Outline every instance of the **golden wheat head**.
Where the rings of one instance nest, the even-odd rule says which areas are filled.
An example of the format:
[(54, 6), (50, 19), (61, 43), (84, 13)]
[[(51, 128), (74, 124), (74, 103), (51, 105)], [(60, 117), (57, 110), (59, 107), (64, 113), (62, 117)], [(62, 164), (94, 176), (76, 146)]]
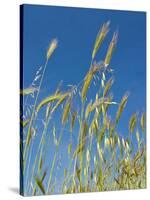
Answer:
[(47, 60), (49, 60), (54, 51), (57, 47), (58, 43), (58, 40), (57, 39), (53, 39), (50, 43), (49, 47), (47, 51)]

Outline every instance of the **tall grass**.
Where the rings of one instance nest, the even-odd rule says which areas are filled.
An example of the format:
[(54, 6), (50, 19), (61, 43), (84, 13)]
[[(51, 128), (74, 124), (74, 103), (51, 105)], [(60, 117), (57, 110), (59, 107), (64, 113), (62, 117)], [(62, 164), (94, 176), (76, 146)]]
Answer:
[[(49, 62), (58, 45), (57, 39), (52, 40), (46, 54), (46, 60), (42, 71), (36, 73), (36, 79), (40, 79), (38, 86), (24, 89), (20, 93), (25, 99), (23, 107), (23, 113), (21, 113), (21, 134), (23, 134), (24, 141), (21, 141), (22, 171), (23, 184), (21, 184), (21, 191), (24, 191), (22, 195), (35, 195), (59, 193), (68, 193), (85, 192), (104, 191), (124, 189), (146, 188), (146, 153), (145, 128), (146, 124), (145, 113), (135, 112), (129, 120), (129, 124), (125, 124), (128, 128), (128, 133), (119, 133), (117, 128), (121, 119), (122, 113), (126, 111), (127, 104), (130, 98), (128, 93), (124, 94), (120, 102), (116, 102), (112, 94), (112, 87), (114, 82), (114, 78), (110, 64), (118, 39), (118, 32), (114, 32), (104, 59), (100, 64), (96, 62), (96, 55), (99, 50), (109, 31), (110, 27), (110, 22), (105, 22), (99, 30), (91, 55), (91, 62), (89, 65), (89, 70), (85, 76), (85, 78), (75, 85), (70, 87), (64, 93), (61, 89), (59, 84), (54, 93), (43, 99), (39, 102), (40, 92)], [(60, 152), (66, 154), (62, 156), (68, 157), (67, 168), (61, 160), (61, 166), (58, 171), (57, 168)], [(66, 147), (62, 147), (64, 139), (64, 134), (68, 134), (69, 141), (67, 145), (67, 151), (61, 149)], [(93, 83), (96, 89), (95, 96), (89, 98), (90, 90)], [(110, 107), (117, 111), (115, 117), (111, 117), (111, 112)], [(28, 106), (28, 99), (32, 97), (33, 104)], [(39, 119), (40, 113), (44, 113), (46, 118)], [(40, 124), (44, 129), (39, 132), (37, 128)], [(58, 128), (55, 115), (61, 123)], [(77, 109), (75, 101), (81, 101)], [(49, 155), (52, 159), (50, 163)], [(27, 110), (30, 110), (27, 115)], [(59, 177), (61, 172), (61, 178)]]

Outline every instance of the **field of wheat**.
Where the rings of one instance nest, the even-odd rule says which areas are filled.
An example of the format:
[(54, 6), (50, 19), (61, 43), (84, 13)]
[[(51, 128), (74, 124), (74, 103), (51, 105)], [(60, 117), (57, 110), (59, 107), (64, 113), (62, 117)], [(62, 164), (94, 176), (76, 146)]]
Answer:
[[(59, 39), (51, 39), (48, 50), (45, 54), (45, 63), (35, 72), (35, 76), (31, 87), (22, 89), (20, 93), (22, 101), (21, 107), (20, 132), (21, 139), (20, 144), (20, 167), (21, 176), (20, 193), (26, 196), (31, 195), (76, 193), (83, 192), (90, 192), (131, 189), (138, 189), (146, 187), (146, 114), (139, 109), (135, 111), (130, 117), (129, 123), (124, 125), (128, 128), (128, 133), (122, 134), (117, 128), (130, 100), (130, 94), (127, 87), (127, 92), (122, 95), (122, 99), (118, 102), (112, 92), (112, 87), (115, 83), (114, 70), (111, 66), (111, 61), (116, 51), (116, 46), (119, 42), (119, 35), (118, 30), (114, 32), (107, 48), (105, 58), (100, 62), (96, 62), (95, 58), (98, 52), (102, 52), (105, 45), (104, 41), (107, 40), (107, 36), (110, 32), (111, 27), (110, 20), (102, 24), (97, 34), (91, 55), (88, 71), (85, 75), (84, 79), (74, 85), (71, 82), (64, 91), (64, 86), (60, 79), (55, 91), (45, 98), (40, 98), (42, 84), (44, 80), (48, 75), (46, 72), (49, 67), (59, 48)], [(112, 116), (111, 110), (112, 106), (116, 114)], [(90, 96), (90, 90), (94, 91), (95, 95)]]

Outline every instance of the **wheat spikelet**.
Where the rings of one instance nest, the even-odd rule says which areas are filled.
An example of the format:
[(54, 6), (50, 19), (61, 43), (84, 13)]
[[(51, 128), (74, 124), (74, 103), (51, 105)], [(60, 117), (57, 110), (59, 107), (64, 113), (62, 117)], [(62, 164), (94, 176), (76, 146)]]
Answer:
[(122, 113), (126, 105), (128, 98), (129, 94), (125, 94), (122, 99), (120, 105), (119, 103), (119, 107), (116, 115), (116, 125), (118, 123)]
[(47, 60), (49, 60), (54, 51), (57, 47), (58, 43), (57, 39), (53, 39), (50, 43), (49, 47), (47, 51)]
[(105, 98), (100, 98), (98, 99), (92, 104), (90, 108), (90, 112), (91, 112), (101, 105), (102, 104), (103, 104), (105, 100), (103, 99)]
[(69, 91), (68, 93), (64, 93), (61, 97), (53, 108), (51, 112), (53, 113), (65, 100), (70, 94)]
[(72, 142), (70, 142), (70, 144), (68, 146), (68, 154), (70, 154), (72, 150)]
[(37, 91), (38, 91), (38, 88), (34, 87), (30, 87), (22, 90), (20, 90), (20, 95), (24, 95), (23, 96), (27, 95), (32, 94)]
[(123, 137), (122, 139), (122, 144), (125, 150), (126, 147), (125, 144), (125, 141)]
[(92, 121), (89, 129), (93, 132), (98, 133), (99, 127), (98, 122), (96, 118), (95, 117)]
[(109, 138), (105, 137), (104, 144), (106, 149), (107, 148), (110, 146), (110, 142)]
[(113, 99), (113, 95), (111, 95), (113, 94), (109, 95), (106, 99), (108, 103), (106, 104), (105, 105), (105, 111), (106, 113), (108, 109), (111, 104), (111, 103)]
[(86, 76), (84, 81), (84, 85), (83, 86), (81, 95), (82, 97), (82, 101), (84, 101), (86, 97), (86, 94), (92, 80), (95, 73), (99, 71), (100, 68), (97, 66), (93, 66), (91, 70), (90, 68), (90, 70)]
[(113, 84), (114, 81), (113, 78), (110, 78), (106, 84), (105, 88), (104, 89), (103, 96), (105, 97), (108, 93), (108, 92)]
[[(99, 113), (99, 111), (97, 109), (98, 108), (101, 106), (103, 114), (104, 116), (106, 112), (106, 109), (108, 109), (108, 105), (114, 104), (118, 104), (115, 102), (111, 101), (110, 97), (106, 98), (102, 98), (104, 97), (97, 99), (96, 100), (92, 105), (89, 105), (88, 109), (87, 107), (87, 111), (86, 115), (90, 113), (91, 112), (96, 109), (96, 111)], [(105, 105), (106, 103), (106, 107)]]
[(82, 139), (82, 141), (85, 141), (88, 128), (88, 126), (85, 120), (83, 123), (81, 135)]
[(62, 120), (62, 124), (66, 124), (65, 123), (67, 120), (70, 109), (71, 105), (71, 99), (69, 99), (66, 103), (66, 104), (63, 111)]
[(121, 146), (121, 144), (119, 136), (118, 138), (118, 141), (117, 141), (119, 149)]
[(145, 114), (146, 113), (142, 113), (140, 121), (140, 125), (143, 132), (144, 134), (145, 130), (145, 124), (146, 121), (145, 117), (146, 119)]
[(42, 100), (39, 104), (36, 109), (36, 112), (40, 112), (38, 111), (45, 105), (56, 100), (61, 98), (63, 96), (60, 94), (56, 95), (53, 95), (46, 98)]
[(90, 154), (89, 149), (87, 149), (86, 154), (86, 160), (89, 164), (90, 160)]
[(136, 113), (132, 115), (130, 119), (129, 125), (129, 129), (130, 133), (133, 133), (137, 122), (137, 114)]
[(104, 161), (102, 148), (101, 148), (99, 143), (97, 143), (97, 149), (99, 156), (102, 162), (103, 161)]
[(140, 135), (138, 129), (136, 132), (136, 137), (138, 144), (140, 141)]
[(87, 106), (86, 108), (85, 115), (85, 119), (87, 119), (90, 113), (91, 107), (91, 103), (92, 105), (91, 101)]
[(111, 58), (115, 47), (116, 45), (118, 36), (118, 32), (115, 32), (113, 36), (112, 41), (110, 43), (106, 56), (104, 61), (104, 65), (107, 67), (110, 63)]
[(130, 150), (129, 144), (127, 140), (125, 143), (126, 151), (129, 152)]
[(98, 139), (99, 145), (101, 143), (103, 139), (106, 132), (107, 124), (105, 120), (102, 128), (99, 134)]
[(98, 33), (98, 35), (97, 35), (94, 47), (92, 54), (92, 58), (93, 60), (95, 56), (103, 41), (107, 34), (109, 30), (110, 21), (109, 21), (105, 23), (104, 23), (102, 27)]
[(82, 95), (81, 93), (82, 97), (82, 100), (85, 100), (87, 91), (92, 80), (93, 75), (91, 74), (93, 73), (89, 72), (86, 77), (84, 83), (82, 91)]
[(77, 115), (77, 111), (74, 111), (72, 114), (70, 128), (71, 133), (73, 131), (74, 123), (75, 125), (75, 120)]

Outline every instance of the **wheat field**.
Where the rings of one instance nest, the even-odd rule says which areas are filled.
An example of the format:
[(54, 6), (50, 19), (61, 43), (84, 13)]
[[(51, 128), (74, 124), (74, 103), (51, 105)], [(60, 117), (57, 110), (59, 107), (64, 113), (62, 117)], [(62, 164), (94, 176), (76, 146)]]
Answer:
[[(117, 29), (111, 36), (111, 22), (107, 21), (101, 24), (92, 49), (88, 70), (84, 77), (80, 82), (63, 87), (61, 79), (54, 92), (49, 94), (46, 98), (41, 98), (42, 86), (45, 78), (48, 78), (46, 71), (51, 66), (51, 62), (59, 49), (59, 39), (51, 39), (49, 46), (45, 54), (45, 63), (35, 72), (35, 76), (31, 87), (23, 88), (20, 92), (23, 103), (20, 115), (20, 133), (21, 137), (20, 144), (20, 151), (21, 161), (20, 159), (21, 175), (20, 193), (25, 196), (62, 193), (63, 194), (69, 193), (90, 192), (133, 189), (146, 188), (146, 114), (140, 108), (131, 115), (129, 122), (125, 125), (129, 131), (124, 134), (117, 130), (123, 113), (125, 113), (130, 101), (130, 94), (135, 91), (128, 92), (128, 88), (126, 88), (127, 93), (122, 93), (122, 98), (118, 101), (113, 93), (112, 87), (115, 83), (114, 69), (111, 66), (111, 61), (117, 50), (116, 46), (119, 42), (119, 33)], [(97, 54), (101, 55), (105, 46), (107, 50), (104, 58), (100, 63), (95, 60)], [(108, 46), (105, 42), (110, 33), (111, 39)], [(90, 90), (93, 90), (95, 94), (91, 96)], [(115, 110), (114, 114), (111, 113), (111, 109)]]

